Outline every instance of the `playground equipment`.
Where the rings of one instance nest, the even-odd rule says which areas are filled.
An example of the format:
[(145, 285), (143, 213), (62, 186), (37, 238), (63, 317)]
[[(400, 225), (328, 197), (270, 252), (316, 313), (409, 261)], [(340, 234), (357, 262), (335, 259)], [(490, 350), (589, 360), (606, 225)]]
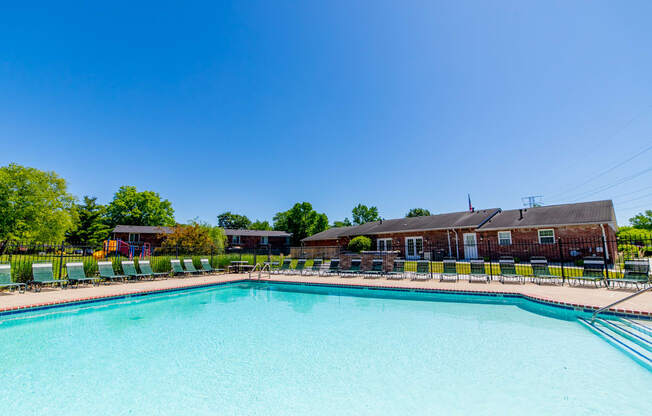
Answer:
[(143, 258), (151, 256), (151, 246), (149, 243), (145, 243), (141, 246), (135, 244), (131, 244), (119, 239), (111, 239), (103, 242), (103, 249), (93, 253), (93, 257), (96, 259), (102, 259), (112, 255), (121, 255), (133, 259), (138, 253), (138, 257)]

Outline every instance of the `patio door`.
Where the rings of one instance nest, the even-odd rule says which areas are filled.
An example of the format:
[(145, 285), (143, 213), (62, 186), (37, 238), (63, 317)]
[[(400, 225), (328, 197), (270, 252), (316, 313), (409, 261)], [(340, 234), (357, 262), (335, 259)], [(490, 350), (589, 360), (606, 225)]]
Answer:
[(406, 237), (406, 254), (405, 258), (409, 260), (416, 260), (420, 259), (423, 248), (423, 241), (422, 237)]
[(476, 234), (474, 233), (464, 233), (463, 235), (464, 247), (464, 251), (465, 259), (472, 259), (478, 257), (478, 252)]

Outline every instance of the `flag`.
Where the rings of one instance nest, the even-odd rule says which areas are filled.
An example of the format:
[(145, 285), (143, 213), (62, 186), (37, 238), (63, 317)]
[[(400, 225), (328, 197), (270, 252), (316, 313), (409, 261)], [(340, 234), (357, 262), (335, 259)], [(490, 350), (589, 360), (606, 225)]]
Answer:
[(470, 197), (470, 194), (466, 194), (468, 195), (468, 203), (469, 211), (472, 212), (473, 212), (473, 208)]

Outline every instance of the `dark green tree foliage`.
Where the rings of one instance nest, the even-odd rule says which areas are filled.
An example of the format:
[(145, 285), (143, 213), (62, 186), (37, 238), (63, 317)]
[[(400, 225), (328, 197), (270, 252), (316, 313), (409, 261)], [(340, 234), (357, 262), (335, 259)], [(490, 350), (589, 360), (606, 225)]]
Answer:
[(112, 228), (119, 224), (126, 225), (157, 226), (175, 226), (174, 211), (169, 200), (162, 200), (158, 193), (151, 191), (146, 191), (138, 192), (135, 186), (122, 186), (115, 194), (113, 200), (107, 207), (107, 223)]
[(73, 208), (74, 202), (74, 197), (68, 193), (66, 181), (54, 172), (47, 172), (15, 164), (11, 164), (0, 168), (0, 240), (5, 240), (13, 239), (23, 241), (50, 242), (61, 242), (65, 234), (73, 225), (75, 212)]
[(293, 234), (291, 240), (293, 245), (299, 245), (302, 239), (327, 229), (328, 227), (328, 219), (326, 214), (316, 212), (313, 208), (311, 204), (307, 202), (297, 203), (288, 211), (277, 213), (274, 217), (274, 229), (288, 232)]
[(234, 214), (229, 211), (217, 215), (218, 221), (218, 226), (225, 229), (247, 229), (251, 226), (251, 222), (245, 215)]
[(632, 227), (639, 229), (648, 230), (652, 230), (652, 210), (646, 210), (646, 211), (635, 216), (629, 220)]
[(429, 210), (422, 208), (413, 208), (409, 210), (410, 211), (406, 214), (406, 218), (416, 217), (425, 216), (430, 216), (431, 214)]
[(357, 206), (352, 209), (352, 214), (353, 224), (360, 225), (368, 222), (377, 221), (380, 219), (378, 212), (378, 208), (374, 206), (368, 207), (362, 204), (358, 204)]
[(77, 216), (74, 228), (69, 231), (66, 235), (66, 239), (69, 243), (73, 244), (91, 246), (98, 246), (103, 240), (107, 238), (111, 230), (107, 224), (105, 215), (106, 211), (105, 207), (96, 203), (97, 198), (93, 197), (85, 196), (82, 204), (75, 205)]
[(265, 231), (272, 230), (272, 228), (268, 221), (264, 221), (256, 220), (256, 221), (252, 223), (249, 227), (249, 229), (254, 230), (261, 230)]
[(333, 225), (331, 226), (334, 228), (350, 226), (352, 225), (349, 219), (347, 218), (346, 218), (342, 221), (334, 221)]
[(359, 236), (352, 239), (347, 246), (349, 250), (358, 253), (362, 251), (366, 251), (370, 250), (372, 242), (368, 237), (363, 236)]

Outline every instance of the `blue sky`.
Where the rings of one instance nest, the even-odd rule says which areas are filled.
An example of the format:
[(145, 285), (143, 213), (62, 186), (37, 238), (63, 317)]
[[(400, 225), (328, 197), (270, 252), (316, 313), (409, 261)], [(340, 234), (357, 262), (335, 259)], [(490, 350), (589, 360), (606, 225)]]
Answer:
[(197, 217), (215, 223), (217, 213), (229, 210), (264, 220), (300, 201), (308, 201), (332, 220), (343, 219), (358, 202), (378, 206), (383, 218), (400, 217), (412, 207), (424, 207), (436, 212), (465, 210), (469, 192), (476, 207), (519, 208), (522, 195), (543, 195), (544, 204), (613, 198), (621, 226), (635, 213), (652, 206), (652, 149), (652, 110), (652, 26), (650, 1), (470, 1), (448, 2), (422, 1), (282, 1), (184, 2), (31, 2), (29, 6), (4, 5), (0, 23), (0, 165), (13, 162), (57, 172), (68, 180), (71, 192), (78, 196), (94, 195), (106, 203), (121, 184), (154, 190), (172, 202), (179, 222)]

